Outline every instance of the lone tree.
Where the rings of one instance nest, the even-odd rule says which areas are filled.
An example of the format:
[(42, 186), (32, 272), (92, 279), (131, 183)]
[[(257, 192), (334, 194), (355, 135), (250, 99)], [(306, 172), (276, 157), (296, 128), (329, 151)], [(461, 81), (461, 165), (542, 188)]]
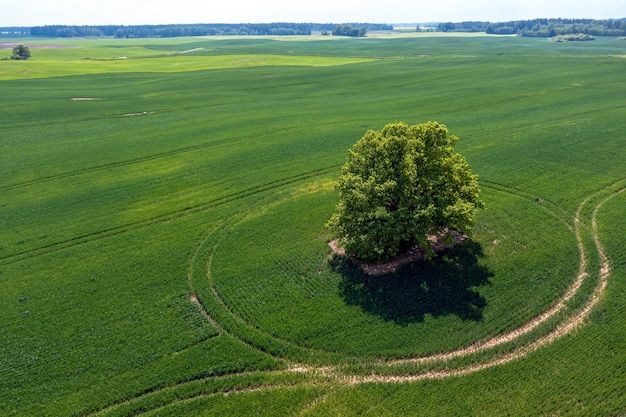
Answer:
[(479, 197), (477, 176), (473, 175), (465, 158), (453, 150), (453, 146), (459, 139), (455, 136), (449, 136), (446, 126), (435, 122), (409, 126), (403, 123), (388, 124), (380, 131), (369, 130), (351, 149), (335, 188), (339, 193), (339, 201), (336, 211), (327, 224), (340, 240), (340, 245), (349, 253), (366, 262), (383, 262), (414, 246), (424, 250), (426, 259), (435, 254), (428, 236), (439, 236), (451, 244), (453, 239), (447, 231), (454, 230), (467, 234), (471, 233), (477, 210), (484, 206)]
[(20, 60), (25, 60), (30, 58), (31, 54), (30, 49), (26, 46), (22, 44), (19, 45), (13, 48), (12, 53), (11, 59)]

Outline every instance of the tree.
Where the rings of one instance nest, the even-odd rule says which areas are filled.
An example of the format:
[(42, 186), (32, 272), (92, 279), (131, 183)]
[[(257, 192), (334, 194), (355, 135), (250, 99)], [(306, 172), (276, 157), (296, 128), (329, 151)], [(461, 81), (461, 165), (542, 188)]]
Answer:
[(13, 48), (12, 53), (11, 59), (21, 60), (25, 60), (30, 58), (31, 57), (31, 53), (28, 47), (24, 45), (21, 44)]
[(334, 27), (332, 33), (335, 36), (364, 37), (367, 32), (367, 28), (363, 26), (359, 27), (348, 25), (343, 24), (339, 24)]
[(340, 244), (347, 252), (365, 261), (383, 262), (414, 246), (424, 249), (426, 259), (435, 255), (428, 235), (437, 235), (452, 243), (452, 237), (445, 231), (453, 229), (470, 235), (477, 210), (484, 206), (480, 200), (477, 176), (473, 175), (465, 158), (453, 150), (453, 146), (459, 139), (455, 136), (449, 136), (446, 126), (435, 122), (428, 123), (409, 126), (403, 123), (388, 124), (380, 131), (369, 130), (352, 148), (335, 187), (339, 194), (339, 203), (327, 226), (340, 238)]

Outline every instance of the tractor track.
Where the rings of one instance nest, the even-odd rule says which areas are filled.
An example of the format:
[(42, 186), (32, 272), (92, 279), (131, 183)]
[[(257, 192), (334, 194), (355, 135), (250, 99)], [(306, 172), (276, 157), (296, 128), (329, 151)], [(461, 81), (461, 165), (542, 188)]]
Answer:
[(329, 173), (341, 165), (334, 165), (329, 167), (317, 169), (293, 176), (269, 182), (208, 201), (144, 219), (81, 235), (52, 243), (36, 248), (25, 250), (0, 257), (0, 265), (6, 265), (36, 256), (42, 255), (104, 238), (129, 232), (141, 228), (164, 222), (217, 207), (228, 203), (276, 189)]
[(304, 126), (297, 126), (274, 129), (247, 135), (237, 136), (232, 138), (209, 142), (185, 147), (141, 157), (88, 167), (85, 168), (37, 178), (11, 184), (0, 185), (0, 191), (8, 191), (32, 186), (54, 181), (117, 168), (138, 164), (205, 149), (227, 144), (231, 144), (248, 139), (263, 137), (278, 133), (282, 133), (324, 126), (333, 126), (337, 124), (333, 123), (318, 123)]
[[(545, 321), (545, 316), (557, 306), (561, 309), (567, 308), (565, 299), (570, 299), (580, 286), (578, 282), (589, 277), (586, 249), (581, 234), (581, 229), (586, 228), (590, 230), (600, 261), (597, 282), (590, 297), (582, 307), (564, 319), (552, 330), (536, 339), (505, 353), (480, 362), (449, 369), (420, 371), (410, 375), (376, 374), (363, 375), (343, 373), (339, 366), (317, 366), (285, 362), (285, 369), (273, 371), (259, 371), (193, 379), (173, 384), (161, 389), (154, 389), (105, 407), (97, 411), (82, 413), (81, 416), (105, 416), (115, 412), (118, 408), (138, 403), (145, 397), (157, 395), (195, 383), (216, 381), (222, 378), (259, 374), (270, 375), (306, 375), (310, 378), (297, 384), (287, 382), (277, 383), (270, 383), (213, 390), (199, 390), (183, 397), (165, 401), (151, 408), (138, 404), (136, 409), (127, 415), (137, 415), (205, 397), (252, 393), (265, 390), (289, 389), (296, 386), (305, 387), (321, 386), (330, 389), (337, 386), (346, 386), (371, 383), (408, 383), (421, 380), (459, 377), (521, 359), (572, 332), (584, 325), (591, 312), (603, 296), (611, 273), (610, 263), (599, 235), (597, 224), (597, 214), (603, 204), (626, 190), (626, 177), (590, 195), (580, 203), (573, 220), (578, 247), (581, 252), (581, 258), (578, 277), (565, 294), (558, 300), (553, 307), (516, 330), (505, 335), (496, 336), (482, 343), (455, 351), (443, 354), (437, 358), (433, 356), (428, 357), (386, 361), (386, 365), (395, 365), (403, 362), (418, 361), (440, 361), (444, 363), (451, 357), (460, 357), (472, 355), (478, 350), (486, 350), (499, 344), (514, 340), (527, 333), (529, 327), (536, 327), (535, 321)], [(219, 332), (229, 333), (217, 322), (212, 319), (210, 313), (196, 297), (193, 288), (193, 268), (189, 268), (188, 277), (192, 292), (191, 299), (203, 312), (210, 322), (214, 321)], [(197, 257), (202, 247), (217, 230), (219, 226), (208, 234), (204, 240), (199, 243), (189, 259), (190, 263)], [(588, 221), (583, 221), (582, 217), (588, 203), (598, 198)], [(310, 409), (325, 401), (329, 394), (324, 392), (305, 408)], [(516, 193), (515, 188), (495, 184), (494, 188), (499, 187), (504, 192)], [(523, 192), (522, 198), (535, 198), (531, 195)]]

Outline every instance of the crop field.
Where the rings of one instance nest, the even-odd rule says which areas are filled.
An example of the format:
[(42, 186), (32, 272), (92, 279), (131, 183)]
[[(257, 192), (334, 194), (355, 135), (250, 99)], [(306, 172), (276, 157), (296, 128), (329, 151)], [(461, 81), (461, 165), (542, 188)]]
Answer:
[[(361, 39), (317, 37), (244, 37), (152, 39), (31, 39), (33, 60), (0, 62), (0, 416), (264, 416), (532, 415), (626, 416), (626, 142), (626, 41), (600, 37), (592, 42), (553, 43), (546, 40), (513, 37), (380, 35)], [(443, 123), (461, 139), (454, 149), (464, 155), (479, 178), (485, 209), (480, 212), (473, 239), (429, 262), (417, 262), (382, 276), (370, 276), (332, 256), (325, 224), (338, 201), (333, 186), (350, 147), (367, 131), (398, 121), (414, 124), (431, 120)]]

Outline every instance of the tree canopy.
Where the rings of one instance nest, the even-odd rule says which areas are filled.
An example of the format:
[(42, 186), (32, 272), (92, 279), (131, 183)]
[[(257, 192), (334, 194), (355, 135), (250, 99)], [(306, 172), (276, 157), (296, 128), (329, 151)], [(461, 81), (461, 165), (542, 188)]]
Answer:
[(500, 22), (474, 21), (470, 21), (454, 23), (452, 22), (441, 23), (437, 26), (439, 31), (448, 32), (485, 32), (489, 34), (504, 35), (516, 34), (523, 37), (552, 37), (560, 35), (570, 35), (585, 34), (593, 36), (622, 36), (626, 35), (626, 19), (606, 19), (600, 20), (588, 19), (536, 18), (538, 19)]
[(24, 45), (21, 44), (13, 48), (12, 53), (11, 59), (25, 60), (31, 57), (31, 53), (28, 47)]
[(465, 158), (453, 150), (453, 146), (459, 139), (455, 136), (449, 136), (446, 126), (433, 121), (410, 126), (404, 123), (387, 124), (381, 131), (370, 130), (352, 147), (335, 187), (339, 194), (339, 203), (327, 226), (339, 237), (341, 246), (349, 253), (365, 261), (383, 262), (414, 246), (424, 249), (427, 257), (432, 257), (434, 252), (428, 239), (429, 235), (444, 235), (450, 228), (470, 235), (477, 210), (484, 206), (480, 200), (477, 175), (473, 175)]
[(364, 26), (355, 26), (344, 24), (340, 24), (334, 26), (332, 33), (335, 36), (365, 37), (368, 29)]

